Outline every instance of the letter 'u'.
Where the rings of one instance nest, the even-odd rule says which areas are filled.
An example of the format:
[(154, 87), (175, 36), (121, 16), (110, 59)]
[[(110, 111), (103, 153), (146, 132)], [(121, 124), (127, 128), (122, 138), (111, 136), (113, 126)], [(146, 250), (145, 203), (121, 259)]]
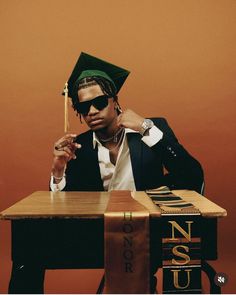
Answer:
[(174, 285), (176, 289), (184, 289), (188, 288), (188, 287), (190, 283), (190, 272), (193, 270), (184, 270), (184, 272), (187, 272), (187, 284), (184, 286), (180, 286), (179, 283), (179, 272), (181, 272), (181, 270), (170, 270), (173, 272), (174, 280)]

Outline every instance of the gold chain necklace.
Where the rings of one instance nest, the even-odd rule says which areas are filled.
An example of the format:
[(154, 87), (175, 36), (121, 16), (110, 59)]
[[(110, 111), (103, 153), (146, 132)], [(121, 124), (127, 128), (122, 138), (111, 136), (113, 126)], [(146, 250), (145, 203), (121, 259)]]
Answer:
[(114, 150), (121, 145), (123, 138), (124, 138), (125, 130), (126, 129), (122, 128), (122, 132), (120, 137), (118, 141), (117, 142), (117, 143), (114, 147), (110, 149), (107, 147), (107, 148), (109, 151), (110, 152)]
[(102, 142), (105, 143), (113, 140), (113, 142), (117, 142), (118, 140), (118, 135), (123, 132), (124, 128), (122, 128), (118, 129), (118, 130), (112, 137), (105, 139), (98, 139)]

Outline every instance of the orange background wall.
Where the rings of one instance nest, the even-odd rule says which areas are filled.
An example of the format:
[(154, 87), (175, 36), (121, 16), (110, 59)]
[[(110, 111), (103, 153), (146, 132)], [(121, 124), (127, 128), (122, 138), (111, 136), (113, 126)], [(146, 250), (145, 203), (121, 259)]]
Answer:
[[(224, 293), (236, 292), (235, 275), (232, 265), (235, 258), (235, 242), (234, 225), (236, 212), (235, 205), (236, 190), (235, 179), (235, 151), (236, 39), (236, 0), (121, 0), (117, 1), (107, 0), (92, 1), (72, 0), (65, 1), (59, 0), (0, 0), (0, 70), (1, 111), (0, 124), (1, 128), (0, 145), (1, 149), (0, 158), (0, 210), (4, 209), (36, 190), (47, 190), (52, 157), (52, 149), (54, 141), (63, 135), (63, 100), (60, 94), (81, 50), (131, 70), (131, 74), (121, 92), (119, 99), (123, 108), (130, 108), (144, 116), (161, 116), (166, 117), (182, 144), (202, 163), (205, 172), (206, 186), (205, 195), (228, 210), (228, 217), (219, 221), (219, 261), (213, 263), (217, 271), (229, 274), (229, 282), (223, 289)], [(73, 271), (47, 271), (44, 291), (48, 293), (94, 293), (102, 271), (83, 270)], [(10, 224), (6, 221), (0, 221), (0, 293), (6, 293), (10, 272)], [(71, 109), (71, 131), (78, 133), (85, 129)]]

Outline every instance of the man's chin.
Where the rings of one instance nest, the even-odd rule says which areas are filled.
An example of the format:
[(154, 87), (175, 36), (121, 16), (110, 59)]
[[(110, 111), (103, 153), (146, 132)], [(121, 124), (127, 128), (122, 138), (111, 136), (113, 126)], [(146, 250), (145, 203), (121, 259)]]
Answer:
[(92, 126), (89, 128), (93, 131), (98, 131), (104, 128), (100, 126)]
[(91, 125), (89, 126), (92, 131), (98, 131), (103, 129), (106, 127), (102, 124), (94, 124), (96, 125)]
[(92, 129), (97, 128), (101, 128), (102, 125), (104, 125), (104, 123), (103, 119), (97, 119), (95, 120), (94, 120), (89, 123), (89, 127)]

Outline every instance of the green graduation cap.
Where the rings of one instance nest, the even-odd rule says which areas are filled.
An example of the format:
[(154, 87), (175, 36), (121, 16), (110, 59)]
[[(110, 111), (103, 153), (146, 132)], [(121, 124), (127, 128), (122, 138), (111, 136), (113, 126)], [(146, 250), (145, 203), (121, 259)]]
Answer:
[(63, 94), (65, 95), (65, 132), (67, 132), (69, 127), (68, 116), (68, 97), (72, 97), (73, 91), (74, 86), (76, 82), (86, 77), (96, 76), (97, 77), (102, 77), (106, 79), (111, 82), (115, 89), (117, 94), (119, 92), (130, 72), (127, 70), (110, 63), (98, 58), (83, 52), (82, 51), (68, 81), (66, 82)]
[(123, 68), (117, 66), (98, 58), (83, 52), (81, 53), (71, 75), (68, 81), (68, 96), (71, 97), (73, 88), (76, 81), (80, 80), (86, 77), (95, 76), (102, 77), (110, 81), (115, 87), (117, 94), (124, 83), (130, 72)]

